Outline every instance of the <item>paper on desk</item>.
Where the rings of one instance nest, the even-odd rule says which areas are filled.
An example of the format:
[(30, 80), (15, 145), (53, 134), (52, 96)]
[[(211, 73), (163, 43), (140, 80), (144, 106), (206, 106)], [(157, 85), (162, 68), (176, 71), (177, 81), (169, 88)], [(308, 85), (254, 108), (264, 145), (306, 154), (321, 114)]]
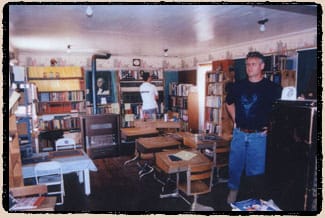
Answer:
[(192, 153), (194, 152), (185, 151), (181, 151), (174, 154), (174, 156), (181, 158), (183, 160), (189, 160), (196, 156), (198, 154)]

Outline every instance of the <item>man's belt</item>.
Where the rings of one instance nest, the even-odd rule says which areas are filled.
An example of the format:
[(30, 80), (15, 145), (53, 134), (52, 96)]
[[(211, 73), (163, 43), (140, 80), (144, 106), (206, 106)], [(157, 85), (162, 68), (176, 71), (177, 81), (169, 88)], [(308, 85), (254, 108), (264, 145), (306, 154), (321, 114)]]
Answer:
[(262, 127), (264, 128), (256, 129), (249, 129), (243, 128), (239, 128), (238, 127), (239, 131), (246, 133), (258, 133), (262, 132), (267, 131), (267, 127)]

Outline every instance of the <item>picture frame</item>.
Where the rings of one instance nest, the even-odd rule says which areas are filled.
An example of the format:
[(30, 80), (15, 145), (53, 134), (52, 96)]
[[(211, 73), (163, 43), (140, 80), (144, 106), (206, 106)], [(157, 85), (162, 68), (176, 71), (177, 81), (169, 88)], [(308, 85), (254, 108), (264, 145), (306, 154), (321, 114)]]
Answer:
[[(113, 102), (114, 100), (114, 94), (112, 86), (113, 85), (112, 72), (110, 71), (96, 71), (95, 74), (95, 87), (92, 86), (92, 71), (86, 71), (86, 104), (89, 105), (93, 105), (93, 92), (97, 93), (96, 94), (96, 104), (98, 105), (102, 105)], [(98, 87), (99, 84), (102, 87)]]

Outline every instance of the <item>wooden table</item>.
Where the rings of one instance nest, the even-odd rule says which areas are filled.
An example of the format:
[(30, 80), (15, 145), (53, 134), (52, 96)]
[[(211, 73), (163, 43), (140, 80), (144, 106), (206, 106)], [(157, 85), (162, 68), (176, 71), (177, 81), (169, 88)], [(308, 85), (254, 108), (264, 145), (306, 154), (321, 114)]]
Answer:
[(154, 153), (166, 148), (173, 148), (178, 147), (182, 144), (179, 141), (167, 136), (156, 136), (158, 137), (139, 138), (136, 140), (136, 144), (137, 150), (140, 154), (143, 153)]
[[(9, 189), (9, 190), (15, 198), (23, 197), (26, 198), (33, 195), (42, 195), (46, 194), (48, 190), (46, 185), (42, 184), (43, 185), (33, 185), (27, 186), (13, 187)], [(21, 209), (11, 210), (14, 211), (54, 211), (56, 203), (57, 197), (53, 196), (46, 196), (44, 200), (42, 202), (37, 208), (27, 209)]]
[(128, 141), (133, 140), (140, 137), (151, 136), (157, 135), (159, 132), (156, 128), (148, 127), (146, 128), (137, 127), (133, 128), (122, 128), (120, 129), (121, 133), (121, 138)]
[(161, 119), (156, 119), (158, 120), (149, 120), (145, 121), (141, 120), (136, 120), (134, 121), (134, 125), (135, 127), (144, 128), (149, 128), (166, 129), (172, 128), (176, 129), (180, 129), (182, 125), (182, 123), (181, 121), (173, 122), (170, 121), (166, 122), (165, 121)]
[[(180, 151), (181, 150), (169, 150), (171, 151), (160, 152), (155, 154), (156, 164), (161, 170), (167, 174), (176, 174), (176, 188), (179, 181), (179, 174), (180, 172), (184, 172), (188, 170), (190, 166), (211, 162), (212, 161), (199, 151), (197, 150), (187, 150), (197, 155), (192, 158), (193, 159), (188, 160), (172, 161), (169, 157), (169, 155), (174, 154)], [(177, 188), (174, 192), (166, 194), (160, 194), (160, 198), (177, 197), (181, 197)], [(161, 181), (160, 183), (164, 185)]]
[(217, 148), (222, 147), (229, 146), (229, 140), (224, 139), (223, 137), (217, 136), (216, 135), (216, 139), (212, 140), (213, 139), (206, 139), (209, 135), (210, 134), (205, 135), (193, 134), (189, 132), (181, 132), (177, 133), (173, 133), (176, 135), (175, 137), (183, 138), (183, 143), (185, 146), (199, 150), (204, 150), (202, 149), (208, 148), (212, 150), (213, 154), (213, 162), (215, 166), (216, 164), (216, 154), (217, 156), (216, 150)]
[[(156, 136), (158, 137), (138, 138), (136, 141), (136, 147), (137, 153), (134, 159), (135, 160), (141, 160), (142, 159), (141, 155), (143, 154), (154, 153), (162, 151), (163, 149), (172, 148), (179, 148), (181, 144), (182, 143), (170, 137), (166, 136)], [(147, 163), (145, 163), (144, 167), (139, 163), (139, 161), (138, 162), (138, 166), (143, 169), (139, 170), (140, 179), (144, 176), (150, 173), (154, 170), (152, 166), (151, 166)], [(143, 168), (146, 167), (150, 168), (149, 169), (146, 173)]]
[[(140, 137), (150, 137), (157, 136), (159, 132), (156, 128), (152, 128), (150, 127), (144, 128), (136, 127), (134, 128), (122, 128), (120, 129), (121, 133), (121, 138), (123, 143), (126, 143), (128, 147), (126, 149), (135, 149), (131, 146), (134, 146), (135, 140)], [(131, 159), (124, 162), (124, 165), (126, 165), (131, 162), (137, 159), (137, 155), (135, 153), (135, 157), (134, 157)]]
[(170, 151), (159, 152), (155, 154), (156, 164), (157, 166), (167, 174), (172, 174), (187, 171), (190, 165), (196, 165), (204, 163), (210, 162), (212, 161), (199, 151), (197, 150), (187, 150), (197, 155), (192, 158), (193, 159), (188, 160), (172, 161), (169, 157), (169, 155), (174, 154), (180, 151), (181, 150), (168, 150)]

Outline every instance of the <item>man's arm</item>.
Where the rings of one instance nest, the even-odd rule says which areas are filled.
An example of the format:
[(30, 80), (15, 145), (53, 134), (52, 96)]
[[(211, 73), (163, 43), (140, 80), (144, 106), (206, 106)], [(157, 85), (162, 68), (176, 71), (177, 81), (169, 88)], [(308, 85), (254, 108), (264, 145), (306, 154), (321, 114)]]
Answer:
[(229, 113), (230, 116), (233, 121), (233, 122), (235, 126), (235, 104), (234, 103), (230, 104), (230, 105), (226, 103), (225, 106), (226, 104), (226, 108)]

